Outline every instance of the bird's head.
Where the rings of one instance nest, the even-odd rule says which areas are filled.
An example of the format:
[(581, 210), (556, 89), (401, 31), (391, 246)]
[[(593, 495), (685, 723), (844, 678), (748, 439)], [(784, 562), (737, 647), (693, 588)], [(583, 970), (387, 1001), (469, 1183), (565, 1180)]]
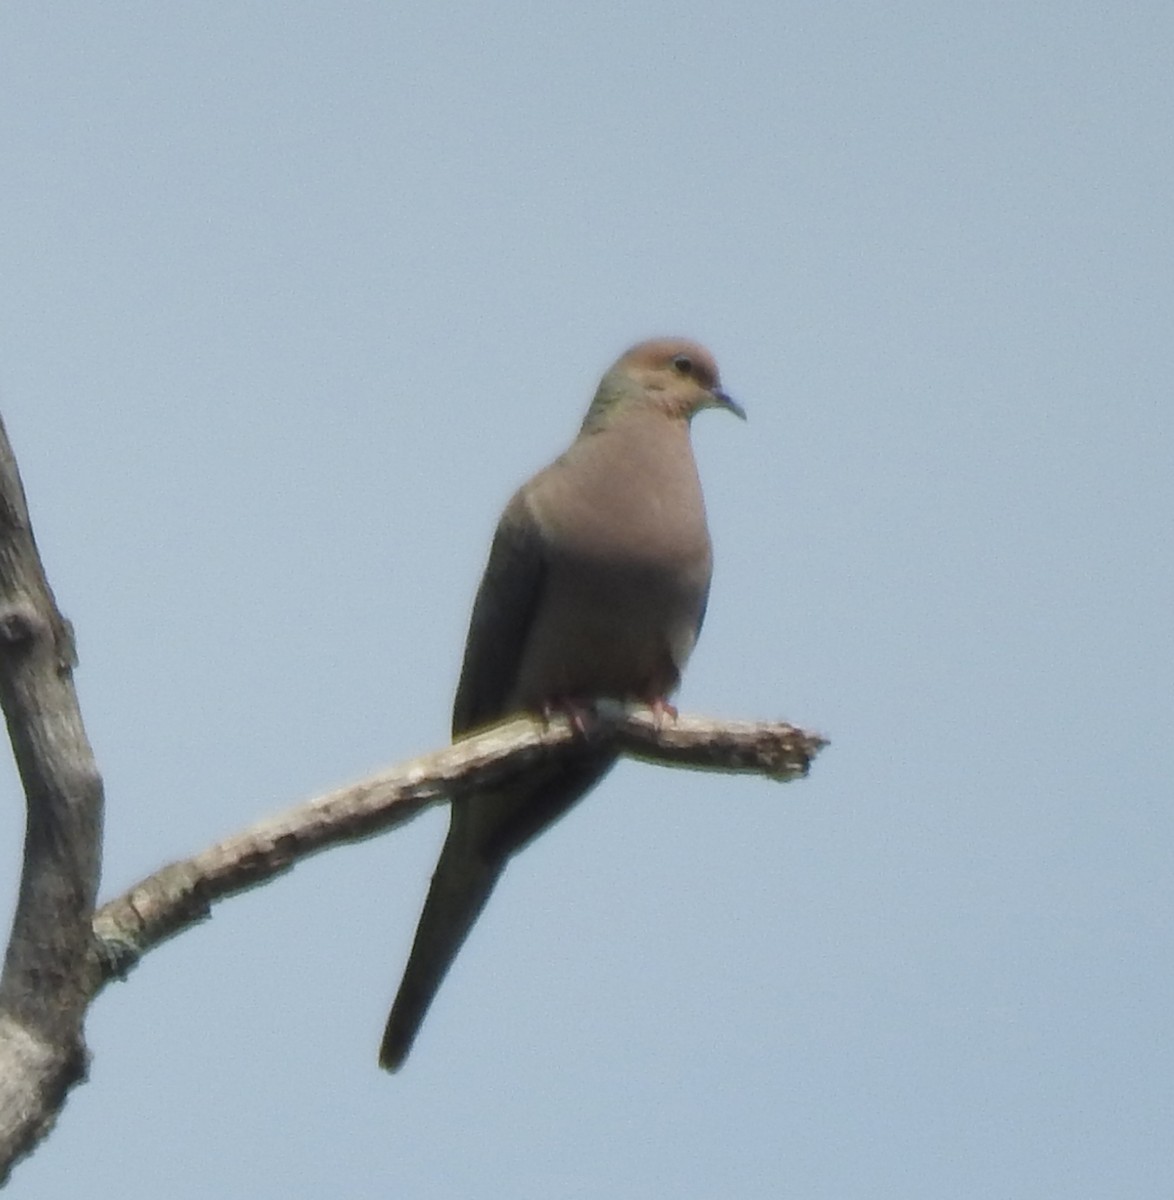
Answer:
[(687, 422), (696, 413), (707, 408), (724, 408), (745, 420), (745, 410), (722, 389), (717, 365), (711, 353), (696, 342), (677, 338), (666, 338), (643, 342), (629, 349), (604, 375), (583, 425), (584, 432), (606, 427), (612, 420), (625, 414), (641, 411), (655, 411)]

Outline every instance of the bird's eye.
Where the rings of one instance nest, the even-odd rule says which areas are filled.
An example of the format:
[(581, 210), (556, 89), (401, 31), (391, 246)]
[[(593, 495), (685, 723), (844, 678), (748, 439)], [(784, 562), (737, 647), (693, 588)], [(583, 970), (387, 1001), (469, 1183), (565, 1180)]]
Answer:
[(692, 359), (683, 354), (679, 354), (672, 359), (672, 365), (677, 372), (683, 375), (690, 375), (693, 371), (694, 365)]

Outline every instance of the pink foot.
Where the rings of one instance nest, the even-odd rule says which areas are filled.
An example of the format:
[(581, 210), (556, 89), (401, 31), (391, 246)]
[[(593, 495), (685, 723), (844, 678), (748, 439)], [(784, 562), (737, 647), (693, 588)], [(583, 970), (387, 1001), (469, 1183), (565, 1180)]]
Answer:
[(592, 727), (595, 723), (595, 714), (593, 706), (589, 703), (568, 698), (549, 699), (543, 703), (541, 713), (548, 725), (554, 716), (561, 715), (566, 717), (577, 735), (584, 738), (588, 736)]
[(678, 709), (665, 697), (661, 696), (653, 698), (649, 702), (657, 729), (663, 728), (666, 718), (676, 721), (679, 715)]

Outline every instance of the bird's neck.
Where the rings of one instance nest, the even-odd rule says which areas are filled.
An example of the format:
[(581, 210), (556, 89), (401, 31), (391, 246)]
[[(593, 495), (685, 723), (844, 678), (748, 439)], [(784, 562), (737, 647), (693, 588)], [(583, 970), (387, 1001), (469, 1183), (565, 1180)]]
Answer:
[(681, 487), (699, 487), (690, 441), (689, 421), (645, 406), (613, 414), (608, 424), (581, 436), (583, 457), (598, 457), (608, 464), (607, 478), (611, 488), (621, 479), (626, 494), (641, 494), (650, 490), (670, 493)]

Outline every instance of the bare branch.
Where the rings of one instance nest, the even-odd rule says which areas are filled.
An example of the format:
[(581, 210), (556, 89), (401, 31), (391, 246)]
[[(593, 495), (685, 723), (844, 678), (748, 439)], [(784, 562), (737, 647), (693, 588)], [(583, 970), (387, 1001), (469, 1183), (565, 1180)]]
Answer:
[(426, 806), (498, 783), (544, 759), (577, 751), (586, 735), (592, 742), (613, 738), (625, 754), (666, 765), (759, 774), (783, 781), (802, 776), (825, 740), (785, 723), (718, 722), (698, 717), (663, 719), (646, 707), (599, 701), (594, 725), (584, 736), (565, 715), (549, 721), (522, 715), (466, 738), (453, 745), (323, 795), (289, 811), (261, 821), (192, 858), (164, 867), (101, 908), (93, 926), (102, 952), (93, 962), (95, 991), (111, 978), (123, 975), (147, 951), (209, 915), (212, 903), (264, 882), (307, 857), (333, 845), (361, 840), (405, 822)]
[(13, 1161), (31, 1149), (46, 1131), (70, 1086), (80, 1078), (85, 1068), (80, 1029), (91, 992), (83, 985), (90, 953), (91, 923), (100, 871), (103, 788), (84, 729), (72, 679), (74, 656), (71, 628), (58, 611), (37, 552), (15, 458), (0, 419), (0, 697), (27, 803), (27, 823), (20, 891), (0, 984), (0, 1182)]
[(72, 680), (74, 657), (71, 628), (58, 611), (38, 555), (15, 461), (0, 420), (0, 697), (27, 801), (28, 817), (21, 887), (0, 985), (0, 1185), (14, 1164), (47, 1134), (72, 1087), (84, 1077), (86, 1057), (80, 1029), (88, 1004), (109, 979), (122, 976), (149, 950), (207, 916), (214, 902), (262, 883), (329, 846), (366, 838), (402, 823), (428, 805), (492, 786), (546, 759), (580, 753), (584, 744), (611, 741), (622, 754), (672, 766), (766, 775), (779, 781), (800, 777), (825, 743), (821, 737), (782, 723), (723, 723), (696, 717), (666, 717), (646, 707), (599, 700), (591, 715), (515, 718), (261, 822), (187, 860), (165, 867), (94, 913), (101, 857), (102, 785), (83, 726)]
[(822, 736), (782, 722), (717, 721), (709, 718), (680, 715), (666, 721), (649, 708), (628, 706), (605, 700), (596, 705), (601, 715), (613, 721), (621, 749), (629, 757), (665, 765), (729, 773), (759, 774), (783, 782), (806, 776), (813, 759), (828, 742)]

